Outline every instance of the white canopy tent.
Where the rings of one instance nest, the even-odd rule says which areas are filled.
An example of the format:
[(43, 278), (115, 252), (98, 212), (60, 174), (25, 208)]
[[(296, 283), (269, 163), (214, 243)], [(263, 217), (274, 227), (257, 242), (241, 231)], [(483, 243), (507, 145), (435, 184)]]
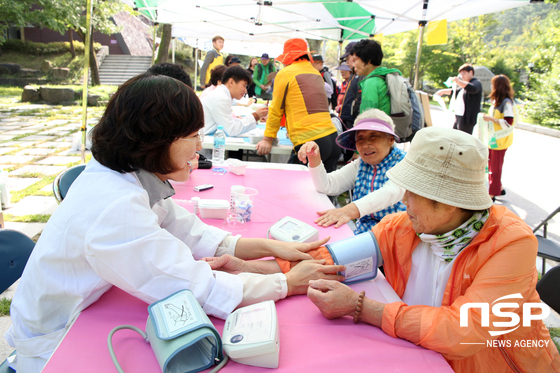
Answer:
[[(407, 31), (420, 27), (416, 64), (419, 64), (424, 26), (430, 21), (446, 19), (452, 21), (526, 5), (537, 0), (352, 0), (217, 0), (122, 0), (155, 22), (174, 24), (173, 36), (206, 42), (218, 33), (229, 41), (276, 43), (281, 44), (287, 39), (296, 37), (321, 40), (331, 40), (339, 42), (339, 52), (344, 41), (369, 37), (382, 33), (386, 35)], [(238, 52), (250, 49), (242, 44), (232, 44), (228, 47), (225, 51)], [(265, 44), (263, 49), (251, 48), (253, 56), (267, 51)]]
[(415, 29), (421, 21), (429, 21), (445, 19), (452, 21), (526, 5), (531, 0), (358, 0), (270, 0), (122, 0), (155, 22), (172, 24), (176, 27), (195, 32), (187, 36), (182, 30), (176, 36), (201, 38), (205, 35), (223, 34), (229, 40), (240, 40), (251, 41), (266, 37), (269, 42), (280, 42), (293, 37), (340, 41), (363, 38), (382, 33), (387, 35)]
[[(387, 35), (407, 31), (420, 27), (420, 31), (416, 62), (418, 68), (424, 26), (430, 21), (446, 19), (452, 21), (500, 11), (525, 5), (543, 0), (290, 0), (121, 0), (154, 22), (174, 24), (174, 36), (197, 39), (203, 43), (211, 39), (213, 35), (219, 34), (230, 41), (274, 43), (281, 44), (287, 39), (296, 37), (321, 40), (333, 40), (339, 42), (340, 47), (344, 41), (366, 38), (381, 33)], [(88, 71), (89, 63), (86, 58), (84, 71)], [(90, 22), (92, 12), (88, 11), (87, 21)], [(91, 10), (91, 0), (88, 0), (87, 10)], [(92, 30), (88, 27), (87, 38)], [(87, 85), (83, 91), (87, 95)], [(253, 51), (252, 55), (259, 55)]]

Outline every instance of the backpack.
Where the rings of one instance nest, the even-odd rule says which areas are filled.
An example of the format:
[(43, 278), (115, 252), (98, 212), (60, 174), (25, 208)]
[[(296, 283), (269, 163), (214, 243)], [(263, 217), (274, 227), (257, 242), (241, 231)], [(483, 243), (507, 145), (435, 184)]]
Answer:
[(374, 76), (385, 80), (387, 85), (388, 94), (390, 98), (391, 106), (391, 112), (390, 116), (395, 124), (395, 134), (400, 138), (400, 142), (407, 142), (412, 140), (416, 132), (424, 127), (424, 111), (419, 99), (410, 83), (406, 80), (396, 71), (385, 76), (375, 75)]
[[(335, 109), (337, 105), (338, 95), (340, 94), (340, 90), (337, 84), (337, 82), (332, 76), (330, 73), (330, 77), (333, 88), (333, 93), (331, 97), (330, 96), (329, 101), (333, 109)], [(321, 72), (320, 72), (323, 79), (326, 82), (324, 74), (329, 69), (325, 66)]]

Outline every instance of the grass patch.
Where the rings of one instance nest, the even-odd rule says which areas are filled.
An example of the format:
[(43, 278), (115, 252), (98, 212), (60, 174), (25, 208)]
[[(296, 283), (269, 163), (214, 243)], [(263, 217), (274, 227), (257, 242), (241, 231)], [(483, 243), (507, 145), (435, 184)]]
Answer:
[(6, 214), (5, 217), (5, 221), (16, 222), (23, 222), (30, 223), (34, 222), (39, 223), (47, 223), (51, 215), (35, 214), (30, 215), (14, 216), (10, 214)]
[(0, 86), (0, 98), (4, 98), (6, 97), (10, 98), (15, 97), (21, 97), (22, 92), (22, 88), (16, 87), (4, 86)]
[(2, 298), (1, 300), (0, 298), (0, 316), (9, 316), (10, 314), (10, 310), (11, 300), (6, 298)]
[(52, 196), (52, 192), (45, 192), (40, 190), (47, 185), (52, 184), (56, 176), (45, 176), (41, 174), (26, 174), (21, 177), (27, 177), (42, 178), (41, 180), (20, 191), (11, 191), (11, 202), (15, 204), (27, 196), (33, 195), (46, 196)]

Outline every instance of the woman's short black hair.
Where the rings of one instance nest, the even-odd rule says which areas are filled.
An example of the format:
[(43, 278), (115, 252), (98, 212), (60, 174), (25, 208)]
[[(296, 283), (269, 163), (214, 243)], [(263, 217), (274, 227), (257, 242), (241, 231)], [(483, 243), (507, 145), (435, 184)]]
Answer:
[(144, 73), (133, 78), (121, 85), (109, 102), (104, 114), (92, 131), (92, 153), (95, 159), (106, 167), (121, 173), (130, 172), (142, 169), (153, 173), (168, 174), (177, 170), (170, 157), (169, 150), (172, 143), (179, 138), (195, 133), (204, 126), (204, 116), (201, 103), (193, 90), (178, 80), (167, 76)]
[(240, 66), (231, 66), (226, 69), (223, 75), (221, 80), (222, 84), (226, 84), (231, 77), (236, 83), (243, 80), (249, 85), (253, 82), (253, 78), (247, 70)]
[(375, 66), (380, 66), (382, 62), (383, 58), (383, 53), (382, 49), (381, 44), (374, 40), (363, 39), (354, 45), (350, 53), (350, 54), (358, 57), (362, 60), (364, 64), (370, 63)]
[(160, 63), (155, 65), (154, 65), (147, 70), (150, 73), (154, 75), (164, 75), (169, 76), (178, 80), (189, 86), (191, 88), (193, 88), (190, 76), (184, 69), (182, 65), (169, 63)]
[(225, 65), (219, 65), (217, 66), (211, 70), (209, 83), (208, 83), (206, 87), (208, 87), (212, 85), (217, 86), (219, 81), (220, 83), (224, 73), (227, 68)]

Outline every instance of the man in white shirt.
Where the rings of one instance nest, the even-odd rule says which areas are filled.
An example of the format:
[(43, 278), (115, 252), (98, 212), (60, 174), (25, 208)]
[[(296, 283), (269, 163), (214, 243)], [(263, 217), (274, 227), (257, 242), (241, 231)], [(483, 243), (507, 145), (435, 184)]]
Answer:
[(255, 128), (258, 120), (265, 117), (268, 113), (268, 107), (263, 107), (259, 108), (250, 115), (243, 118), (238, 118), (233, 114), (232, 109), (233, 99), (238, 100), (242, 98), (247, 92), (247, 86), (252, 82), (252, 78), (247, 70), (239, 66), (232, 66), (225, 71), (222, 77), (222, 84), (217, 87), (214, 91), (202, 98), (201, 102), (203, 107), (205, 124), (204, 131), (205, 134), (213, 134), (219, 125), (223, 126), (225, 133), (229, 136), (236, 136), (249, 131)]

